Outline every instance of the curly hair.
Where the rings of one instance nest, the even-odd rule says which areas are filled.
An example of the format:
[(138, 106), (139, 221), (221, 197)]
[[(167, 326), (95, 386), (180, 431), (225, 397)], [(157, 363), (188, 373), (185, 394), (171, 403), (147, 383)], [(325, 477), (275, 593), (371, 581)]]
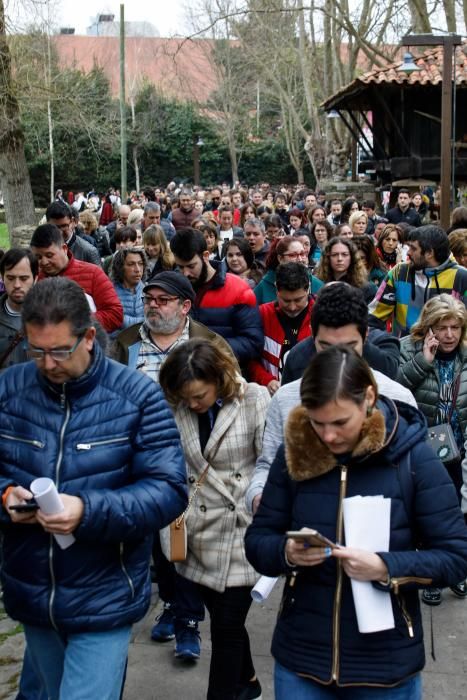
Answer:
[(86, 233), (88, 232), (92, 232), (96, 230), (98, 226), (98, 222), (96, 217), (89, 209), (82, 211), (79, 215), (79, 221)]
[(356, 255), (356, 248), (351, 239), (346, 239), (334, 237), (327, 243), (318, 265), (314, 272), (315, 276), (326, 284), (335, 281), (334, 272), (331, 267), (330, 256), (333, 248), (337, 243), (347, 247), (351, 258), (348, 270), (340, 281), (344, 281), (354, 287), (361, 288), (368, 282), (368, 278), (366, 270), (362, 262)]
[(361, 236), (354, 236), (351, 240), (358, 250), (362, 251), (365, 257), (367, 270), (379, 269), (384, 270), (381, 259), (378, 255), (372, 239), (367, 235), (363, 235)]
[(173, 270), (175, 263), (174, 257), (164, 232), (161, 226), (153, 224), (146, 229), (143, 234), (143, 244), (146, 248), (147, 245), (160, 245), (160, 249), (159, 258), (161, 262), (163, 270)]
[(121, 284), (124, 282), (124, 263), (128, 254), (139, 254), (143, 264), (143, 270), (146, 268), (147, 262), (146, 254), (143, 248), (133, 247), (118, 250), (113, 256), (109, 272), (109, 276), (112, 281)]
[(441, 321), (451, 318), (459, 322), (462, 328), (462, 331), (459, 345), (463, 344), (465, 338), (467, 327), (467, 311), (463, 303), (450, 295), (445, 293), (441, 293), (427, 301), (423, 308), (420, 316), (416, 323), (412, 326), (410, 334), (413, 342), (422, 341), (425, 337), (429, 330)]

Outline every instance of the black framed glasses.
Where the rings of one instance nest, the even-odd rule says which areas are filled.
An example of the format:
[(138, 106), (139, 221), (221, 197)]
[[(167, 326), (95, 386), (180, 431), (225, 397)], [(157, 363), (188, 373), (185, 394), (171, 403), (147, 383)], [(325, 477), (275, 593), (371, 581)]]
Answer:
[(158, 306), (166, 306), (171, 301), (179, 299), (179, 296), (167, 296), (155, 297), (148, 295), (143, 295), (142, 300), (144, 304), (149, 305), (152, 303), (156, 304)]
[(28, 344), (28, 354), (33, 359), (43, 361), (48, 354), (54, 361), (61, 362), (68, 360), (76, 350), (79, 344), (85, 336), (85, 332), (78, 336), (78, 337), (71, 349), (58, 349), (46, 350), (32, 346)]

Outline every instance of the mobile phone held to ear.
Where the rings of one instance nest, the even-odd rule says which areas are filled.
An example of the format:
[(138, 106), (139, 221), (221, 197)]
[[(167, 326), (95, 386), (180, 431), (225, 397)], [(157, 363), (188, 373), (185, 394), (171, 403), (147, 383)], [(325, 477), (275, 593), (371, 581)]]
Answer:
[(30, 513), (35, 511), (39, 509), (39, 506), (34, 499), (29, 499), (31, 500), (15, 505), (9, 506), (9, 510), (19, 513)]
[(326, 547), (337, 548), (338, 545), (327, 538), (316, 530), (309, 528), (302, 528), (301, 530), (295, 531), (287, 531), (286, 533), (287, 537), (296, 541), (306, 543), (310, 546), (319, 547)]

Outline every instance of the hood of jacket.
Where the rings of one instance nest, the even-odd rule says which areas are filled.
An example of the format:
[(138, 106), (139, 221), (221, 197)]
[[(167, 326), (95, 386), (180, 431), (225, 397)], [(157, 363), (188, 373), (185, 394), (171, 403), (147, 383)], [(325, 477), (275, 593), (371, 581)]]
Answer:
[(453, 258), (452, 253), (444, 262), (437, 266), (424, 269), (424, 272), (427, 277), (432, 277), (447, 269), (458, 267), (458, 264), (454, 257)]
[[(350, 464), (356, 465), (371, 456), (384, 451), (386, 460), (396, 461), (426, 435), (426, 421), (420, 411), (407, 404), (380, 397), (372, 414), (364, 421), (358, 443), (352, 452)], [(305, 407), (300, 405), (292, 410), (287, 421), (285, 431), (285, 448), (288, 472), (293, 481), (303, 481), (320, 476), (334, 469), (338, 463), (338, 459), (320, 439), (310, 423)]]

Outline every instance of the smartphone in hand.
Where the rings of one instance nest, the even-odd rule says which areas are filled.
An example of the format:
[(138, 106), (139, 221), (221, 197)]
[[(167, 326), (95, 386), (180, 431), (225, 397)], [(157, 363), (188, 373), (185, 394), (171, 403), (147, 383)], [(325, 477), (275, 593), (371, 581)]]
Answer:
[(19, 513), (26, 513), (33, 512), (39, 509), (39, 506), (34, 499), (15, 505), (11, 505), (8, 509)]
[(327, 547), (336, 548), (339, 546), (327, 538), (316, 530), (311, 528), (302, 528), (301, 530), (295, 531), (287, 531), (286, 533), (287, 537), (296, 541), (306, 543), (310, 546), (321, 547)]

